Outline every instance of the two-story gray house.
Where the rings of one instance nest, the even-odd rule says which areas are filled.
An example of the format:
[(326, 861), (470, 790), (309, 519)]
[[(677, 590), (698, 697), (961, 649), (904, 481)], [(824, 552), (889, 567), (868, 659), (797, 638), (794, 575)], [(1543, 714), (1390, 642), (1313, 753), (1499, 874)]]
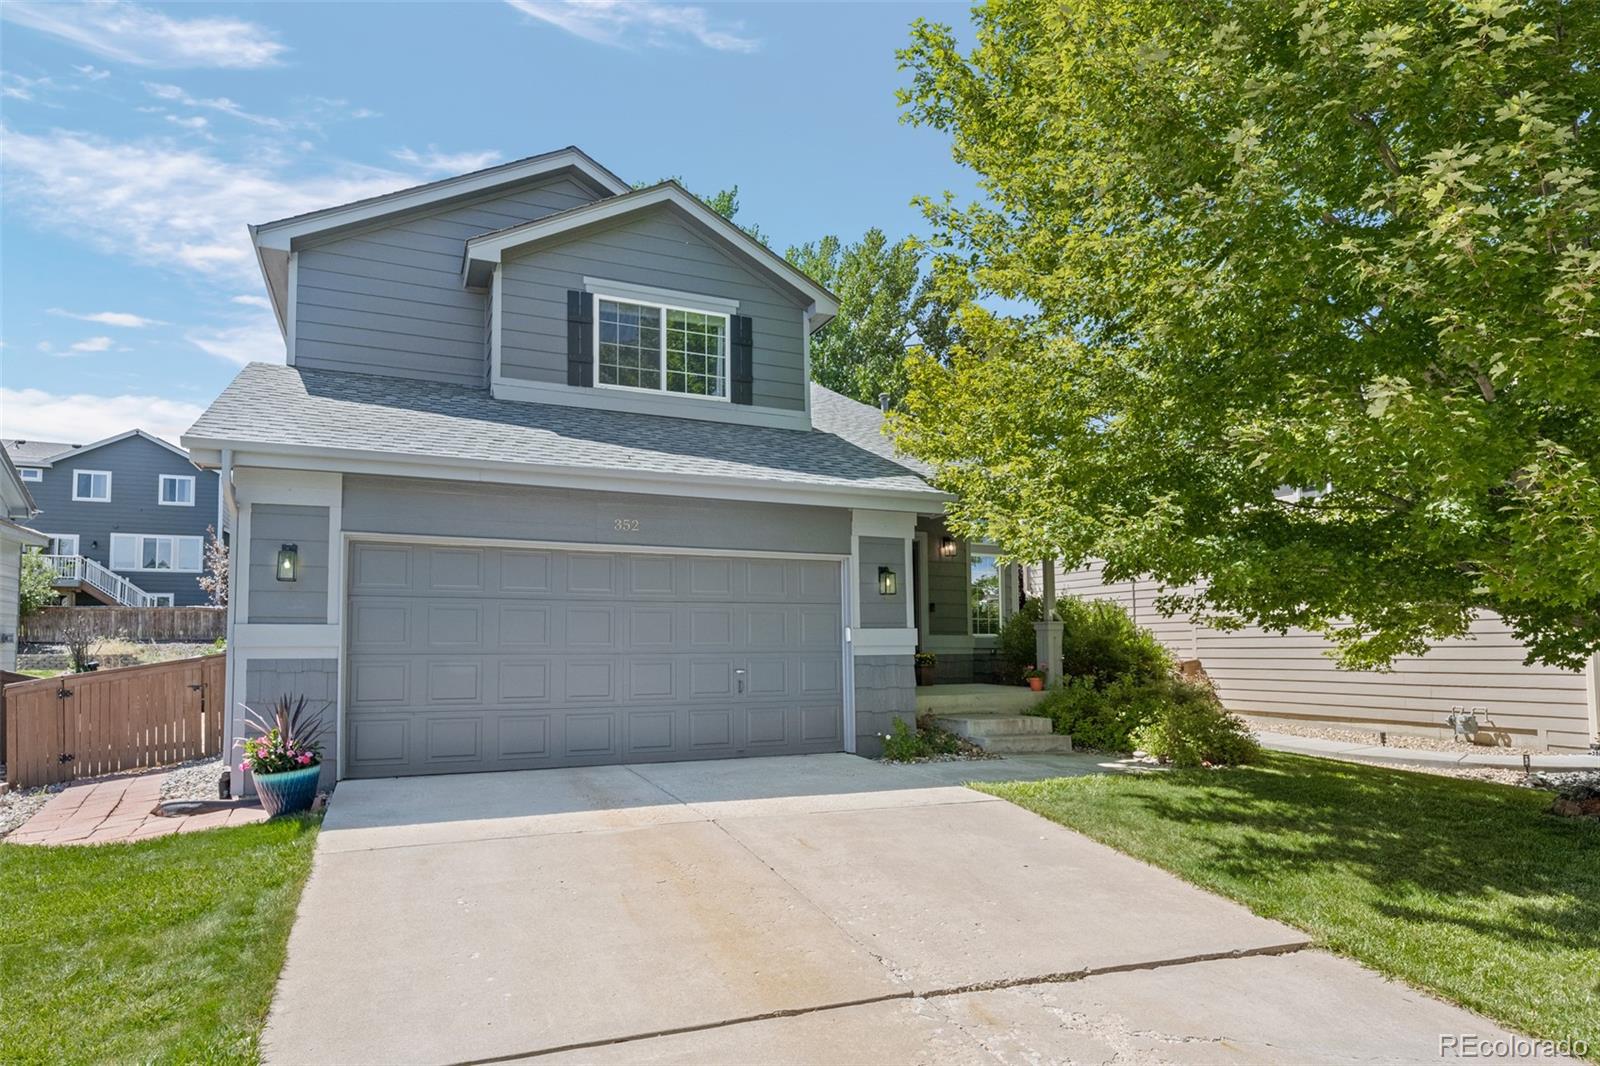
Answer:
[(941, 637), (969, 652), (997, 623), (957, 579), (936, 609), (912, 585), (914, 567), (967, 565), (967, 545), (952, 550), (937, 530), (946, 500), (881, 436), (879, 412), (809, 383), (809, 337), (838, 311), (834, 295), (670, 181), (638, 190), (571, 147), (405, 191), (251, 227), (259, 264), (285, 339), (287, 365), (248, 365), (182, 439), (199, 465), (219, 471), (238, 511), (232, 563), (229, 706), (262, 704), (285, 692), (330, 700), (336, 731), (327, 776), (367, 777), (833, 751), (875, 752), (894, 716), (912, 720), (919, 615), (953, 619)]
[(85, 445), (29, 440), (5, 440), (4, 447), (39, 509), (31, 524), (51, 538), (46, 552), (56, 570), (56, 586), (68, 603), (138, 606), (184, 606), (210, 602), (198, 582), (203, 573), (207, 527), (221, 528), (217, 472), (197, 468), (183, 449), (136, 428)]

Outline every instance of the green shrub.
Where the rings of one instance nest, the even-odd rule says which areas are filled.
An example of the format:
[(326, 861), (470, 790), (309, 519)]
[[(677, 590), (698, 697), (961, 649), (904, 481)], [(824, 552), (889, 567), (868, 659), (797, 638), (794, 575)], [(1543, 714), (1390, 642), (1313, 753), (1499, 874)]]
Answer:
[(1261, 753), (1260, 746), (1243, 723), (1223, 708), (1209, 686), (1175, 679), (1165, 682), (1166, 695), (1158, 704), (1154, 714), (1131, 736), (1132, 746), (1176, 767), (1191, 768), (1206, 765), (1237, 765), (1255, 761)]
[(890, 733), (884, 736), (884, 748), (882, 760), (892, 762), (911, 762), (937, 755), (958, 754), (966, 750), (960, 738), (934, 725), (931, 718), (919, 718), (915, 732), (901, 718), (894, 718)]
[(1092, 679), (1084, 677), (1068, 677), (1063, 687), (1053, 690), (1029, 712), (1051, 718), (1054, 733), (1070, 735), (1076, 745), (1095, 750), (1121, 752), (1132, 751), (1132, 734), (1156, 714), (1161, 695), (1156, 683), (1127, 679), (1115, 681), (1103, 687), (1097, 686)]
[(1063, 623), (1063, 671), (1068, 678), (1087, 678), (1102, 687), (1116, 681), (1127, 679), (1154, 681), (1170, 676), (1175, 666), (1172, 657), (1149, 630), (1136, 626), (1119, 604), (1109, 600), (1087, 601), (1069, 597), (1057, 601), (1057, 614)]
[(1037, 646), (1034, 625), (1042, 617), (1040, 600), (1034, 598), (1027, 601), (1003, 623), (997, 641), (997, 650), (1000, 663), (1000, 683), (1011, 684), (1020, 683), (1024, 671), (1037, 664)]

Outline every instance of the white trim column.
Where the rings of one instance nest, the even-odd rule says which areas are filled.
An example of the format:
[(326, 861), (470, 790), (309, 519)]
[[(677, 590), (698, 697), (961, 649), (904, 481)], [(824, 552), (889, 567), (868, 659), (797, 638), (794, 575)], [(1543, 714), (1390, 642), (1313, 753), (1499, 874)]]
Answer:
[[(342, 474), (238, 466), (234, 467), (234, 488), (237, 507), (236, 527), (230, 553), (230, 638), (228, 646), (229, 713), (227, 741), (235, 794), (239, 794), (237, 741), (244, 733), (243, 709), (247, 693), (248, 663), (254, 659), (331, 659), (339, 661), (338, 691), (334, 700), (334, 720), (338, 723), (335, 751), (324, 755), (334, 757), (337, 775), (342, 777), (343, 722), (343, 670), (342, 611), (344, 592), (344, 555), (342, 523)], [(326, 507), (329, 514), (328, 544), (329, 548), (327, 607), (325, 622), (301, 624), (249, 623), (253, 506), (258, 503)]]
[(1055, 616), (1056, 596), (1054, 560), (1046, 558), (1042, 566), (1041, 620), (1035, 623), (1036, 639), (1036, 664), (1044, 667), (1046, 688), (1055, 688), (1061, 681), (1063, 625)]
[(1591, 656), (1585, 670), (1585, 676), (1591, 751), (1600, 745), (1600, 651)]

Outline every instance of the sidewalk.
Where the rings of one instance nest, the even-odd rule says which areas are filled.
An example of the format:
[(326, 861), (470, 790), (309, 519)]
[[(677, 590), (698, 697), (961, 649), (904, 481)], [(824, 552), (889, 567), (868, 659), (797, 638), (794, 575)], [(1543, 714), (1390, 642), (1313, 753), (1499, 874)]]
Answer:
[(4, 839), (6, 843), (56, 845), (137, 841), (177, 833), (263, 821), (268, 817), (259, 806), (242, 806), (195, 815), (171, 817), (154, 814), (165, 773), (153, 773), (104, 779), (71, 786), (51, 798), (33, 817)]
[(1257, 738), (1264, 747), (1270, 750), (1366, 763), (1426, 765), (1439, 767), (1522, 770), (1524, 754), (1530, 758), (1530, 769), (1535, 772), (1567, 772), (1600, 770), (1600, 755), (1556, 754), (1507, 748), (1478, 748), (1457, 752), (1369, 745), (1258, 731)]

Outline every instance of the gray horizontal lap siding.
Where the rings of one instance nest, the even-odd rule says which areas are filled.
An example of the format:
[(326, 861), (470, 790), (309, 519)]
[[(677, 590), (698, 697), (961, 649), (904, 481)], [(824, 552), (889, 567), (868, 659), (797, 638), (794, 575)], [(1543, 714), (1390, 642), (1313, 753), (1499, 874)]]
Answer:
[[(345, 476), (341, 522), (346, 533), (375, 533), (613, 546), (620, 545), (728, 551), (764, 551), (849, 555), (851, 515), (847, 509), (670, 497), (366, 476)], [(617, 529), (619, 519), (629, 528)], [(628, 523), (638, 521), (637, 532)]]
[[(860, 572), (858, 576), (861, 611), (860, 625), (864, 628), (906, 628), (906, 600), (910, 586), (909, 575), (904, 573), (905, 541), (899, 538), (861, 537), (859, 543)], [(879, 586), (879, 567), (888, 567), (898, 576), (896, 592), (892, 595), (882, 595)]]
[[(251, 506), (248, 600), (248, 623), (325, 624), (327, 619), (329, 568), (329, 509), (325, 507), (258, 503)], [(293, 582), (277, 580), (275, 557), (284, 544), (294, 544), (298, 555), (297, 577)]]
[[(117, 533), (191, 536), (204, 538), (207, 527), (215, 524), (217, 511), (217, 475), (213, 472), (200, 470), (182, 456), (137, 435), (81, 454), (72, 454), (43, 469), (43, 481), (28, 483), (28, 488), (41, 512), (29, 521), (30, 527), (48, 534), (77, 534), (80, 554), (106, 566), (110, 566), (110, 534)], [(175, 605), (196, 605), (210, 602), (196, 581), (202, 574), (159, 571), (118, 571), (145, 592), (173, 594)], [(108, 503), (72, 501), (74, 469), (111, 471), (113, 496)], [(162, 506), (158, 503), (159, 481), (163, 474), (195, 477), (195, 506)]]
[(508, 260), (502, 266), (502, 374), (510, 378), (560, 384), (567, 382), (567, 291), (583, 289), (586, 276), (739, 301), (739, 313), (753, 319), (753, 393), (755, 405), (793, 410), (804, 409), (806, 389), (801, 305), (677, 218), (665, 207), (601, 230), (590, 230)]
[[(279, 698), (286, 695), (294, 699), (305, 696), (307, 713), (316, 714), (325, 727), (321, 740), (323, 762), (319, 782), (320, 787), (331, 788), (336, 778), (336, 753), (338, 749), (336, 702), (338, 697), (338, 661), (334, 659), (249, 659), (245, 666), (245, 704), (257, 718), (267, 718)], [(244, 730), (248, 736), (255, 732), (247, 725)], [(245, 791), (254, 792), (253, 786), (247, 786)]]
[(468, 238), (594, 201), (596, 195), (572, 179), (563, 177), (463, 204), (311, 243), (298, 251), (296, 309), (296, 366), (387, 374), (482, 387), (487, 370), (484, 327), (487, 295), (464, 289), (461, 272), (465, 243)]

